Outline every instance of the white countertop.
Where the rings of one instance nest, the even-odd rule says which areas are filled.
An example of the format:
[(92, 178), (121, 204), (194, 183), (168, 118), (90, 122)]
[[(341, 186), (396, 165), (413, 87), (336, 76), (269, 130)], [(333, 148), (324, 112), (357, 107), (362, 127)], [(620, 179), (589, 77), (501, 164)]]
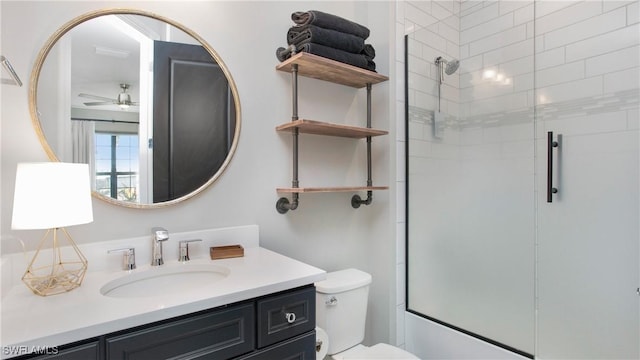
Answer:
[[(2, 298), (1, 316), (2, 324), (0, 357), (6, 358), (20, 354), (7, 355), (7, 347), (27, 349), (61, 345), (161, 320), (252, 298), (313, 283), (322, 280), (326, 277), (325, 271), (257, 246), (245, 248), (245, 257), (214, 260), (201, 256), (191, 260), (189, 264), (213, 264), (228, 268), (230, 273), (223, 279), (182, 292), (172, 292), (171, 282), (166, 284), (166, 294), (152, 297), (128, 298), (107, 297), (101, 294), (99, 289), (108, 281), (127, 275), (127, 271), (110, 269), (88, 272), (81, 286), (67, 293), (45, 297), (35, 295), (23, 284), (15, 284)], [(165, 259), (164, 267), (181, 266), (176, 260)], [(146, 263), (139, 263), (135, 272), (148, 270), (151, 266)]]

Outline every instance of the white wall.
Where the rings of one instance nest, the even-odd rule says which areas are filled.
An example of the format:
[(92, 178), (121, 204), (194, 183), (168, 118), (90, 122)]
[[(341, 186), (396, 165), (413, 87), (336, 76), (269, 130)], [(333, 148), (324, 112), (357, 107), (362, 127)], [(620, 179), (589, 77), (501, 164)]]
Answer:
[[(51, 34), (64, 23), (86, 12), (102, 8), (127, 7), (144, 9), (175, 20), (199, 34), (216, 50), (228, 67), (238, 88), (242, 113), (242, 125), (238, 149), (229, 167), (213, 186), (194, 198), (168, 208), (145, 210), (117, 207), (94, 199), (94, 223), (71, 228), (70, 232), (79, 244), (146, 235), (152, 226), (161, 225), (174, 232), (250, 224), (259, 224), (262, 246), (330, 271), (348, 267), (356, 267), (371, 273), (374, 280), (371, 290), (366, 342), (388, 341), (392, 335), (390, 329), (395, 317), (395, 221), (396, 217), (395, 150), (395, 105), (389, 100), (394, 92), (394, 75), (390, 70), (394, 43), (393, 6), (386, 2), (289, 2), (275, 1), (253, 2), (183, 2), (148, 1), (144, 2), (86, 1), (80, 2), (4, 2), (0, 2), (2, 21), (2, 54), (9, 59), (25, 84), (22, 88), (2, 84), (1, 185), (1, 242), (3, 254), (21, 251), (17, 239), (22, 239), (31, 250), (41, 235), (40, 231), (12, 231), (10, 227), (15, 171), (17, 162), (42, 161), (48, 160), (32, 127), (28, 109), (28, 84), (30, 72), (39, 50)], [(321, 10), (345, 17), (369, 27), (372, 34), (368, 41), (375, 46), (378, 72), (391, 76), (391, 81), (373, 86), (373, 127), (390, 130), (390, 136), (375, 138), (373, 142), (373, 178), (375, 184), (389, 185), (391, 190), (374, 192), (374, 204), (355, 210), (350, 207), (351, 193), (301, 195), (300, 208), (283, 216), (275, 211), (276, 187), (289, 186), (291, 179), (291, 136), (275, 132), (274, 127), (291, 119), (291, 98), (290, 75), (276, 71), (275, 49), (286, 44), (286, 31), (292, 25), (290, 13), (312, 9)], [(366, 143), (348, 139), (311, 136), (300, 137), (300, 185), (348, 185), (366, 183)], [(302, 77), (299, 82), (301, 116), (338, 123), (364, 125), (366, 121), (366, 92)]]

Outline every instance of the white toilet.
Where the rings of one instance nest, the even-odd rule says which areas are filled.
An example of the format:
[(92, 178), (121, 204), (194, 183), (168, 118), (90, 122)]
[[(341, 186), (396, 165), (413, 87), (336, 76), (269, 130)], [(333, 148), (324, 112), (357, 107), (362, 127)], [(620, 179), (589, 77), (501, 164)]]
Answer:
[(372, 280), (371, 275), (356, 269), (346, 269), (327, 274), (327, 279), (316, 283), (316, 320), (318, 339), (324, 338), (328, 344), (321, 344), (322, 351), (317, 353), (316, 360), (324, 358), (325, 350), (329, 359), (337, 360), (358, 359), (418, 359), (417, 357), (406, 351), (388, 344), (380, 343), (370, 347), (359, 344), (364, 340), (369, 285)]

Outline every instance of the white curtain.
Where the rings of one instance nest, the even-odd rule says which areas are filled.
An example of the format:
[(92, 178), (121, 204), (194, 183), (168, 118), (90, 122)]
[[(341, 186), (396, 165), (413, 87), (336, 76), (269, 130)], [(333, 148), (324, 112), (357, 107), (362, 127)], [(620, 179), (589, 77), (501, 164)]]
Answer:
[(77, 163), (85, 163), (89, 165), (92, 188), (93, 190), (95, 187), (95, 153), (94, 138), (95, 126), (93, 121), (73, 120), (75, 121), (71, 121), (72, 149), (72, 162)]

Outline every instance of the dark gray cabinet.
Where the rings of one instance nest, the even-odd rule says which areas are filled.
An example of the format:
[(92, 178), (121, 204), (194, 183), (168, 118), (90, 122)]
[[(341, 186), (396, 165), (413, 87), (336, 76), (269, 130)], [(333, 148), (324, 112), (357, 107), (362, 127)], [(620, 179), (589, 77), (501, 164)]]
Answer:
[(246, 301), (165, 320), (105, 335), (79, 343), (61, 346), (56, 354), (31, 354), (17, 359), (98, 360), (197, 359), (225, 360), (230, 359), (243, 360), (302, 359), (315, 360), (315, 286), (309, 285), (302, 287), (277, 293)]
[(257, 341), (258, 348), (262, 348), (293, 337), (315, 329), (315, 287), (310, 287), (291, 292), (291, 291), (271, 296), (257, 301), (258, 326)]
[(284, 341), (275, 345), (268, 347), (263, 350), (257, 351), (239, 359), (240, 360), (315, 360), (316, 355), (315, 348), (315, 330), (298, 337)]
[(153, 326), (146, 327), (136, 331), (128, 331), (119, 335), (105, 337), (107, 360), (118, 360), (122, 359), (137, 360), (174, 358), (187, 355), (191, 359), (205, 359), (226, 360), (244, 354), (253, 350), (255, 346), (254, 336), (255, 322), (253, 302), (189, 316), (184, 318)]
[(93, 359), (100, 360), (104, 359), (103, 352), (104, 354), (100, 339), (92, 339), (91, 341), (79, 343), (76, 343), (61, 347), (54, 347), (39, 349), (34, 349), (38, 354), (31, 354), (26, 356), (18, 357), (18, 359), (30, 359), (65, 360), (82, 360)]

